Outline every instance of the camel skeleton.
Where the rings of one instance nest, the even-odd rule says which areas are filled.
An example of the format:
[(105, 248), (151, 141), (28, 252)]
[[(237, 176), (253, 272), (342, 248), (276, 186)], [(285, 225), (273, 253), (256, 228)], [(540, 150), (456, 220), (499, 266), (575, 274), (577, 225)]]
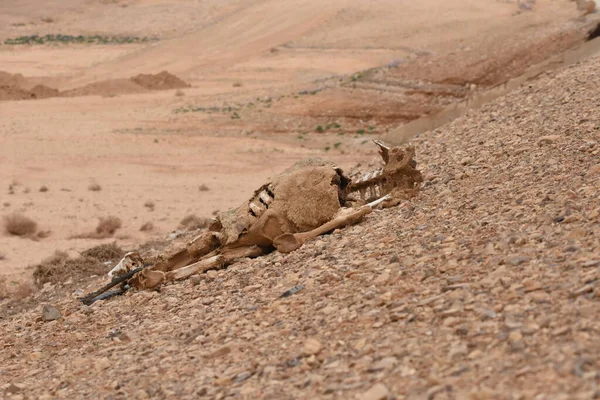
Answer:
[[(254, 258), (276, 250), (282, 253), (288, 253), (297, 249), (307, 241), (325, 233), (359, 222), (376, 207), (392, 207), (416, 195), (423, 180), (421, 173), (416, 167), (414, 146), (390, 147), (378, 140), (374, 140), (383, 162), (382, 167), (351, 180), (334, 164), (316, 157), (298, 162), (257, 190), (250, 199), (237, 208), (221, 214), (213, 220), (209, 228), (188, 242), (186, 246), (161, 257), (150, 265), (145, 265), (141, 256), (136, 252), (129, 252), (107, 275), (113, 279), (112, 284), (133, 287), (140, 289), (155, 288), (165, 281), (180, 280), (213, 269), (223, 268), (242, 258)], [(108, 296), (102, 295), (111, 284), (87, 296), (82, 301), (89, 303)]]

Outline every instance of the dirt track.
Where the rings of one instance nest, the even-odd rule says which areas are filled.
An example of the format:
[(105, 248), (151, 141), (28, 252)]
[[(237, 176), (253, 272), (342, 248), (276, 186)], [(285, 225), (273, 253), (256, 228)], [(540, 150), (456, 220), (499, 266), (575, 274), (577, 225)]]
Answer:
[[(103, 280), (95, 278), (52, 287), (23, 301), (4, 301), (0, 321), (0, 390), (17, 398), (174, 398), (244, 396), (251, 398), (352, 398), (379, 383), (397, 398), (556, 398), (588, 398), (596, 393), (597, 326), (598, 182), (598, 59), (543, 77), (522, 90), (417, 140), (418, 160), (428, 180), (420, 197), (407, 209), (390, 210), (372, 215), (362, 224), (312, 242), (290, 256), (273, 255), (206, 275), (196, 287), (187, 282), (165, 287), (161, 293), (140, 293), (82, 309), (71, 294), (96, 288)], [(189, 213), (205, 216), (241, 203), (269, 176), (306, 156), (324, 155), (348, 169), (359, 162), (370, 163), (376, 154), (370, 140), (408, 121), (518, 74), (528, 66), (582, 41), (590, 22), (579, 17), (571, 1), (542, 2), (531, 12), (515, 14), (515, 4), (492, 1), (398, 3), (393, 1), (364, 6), (339, 0), (318, 7), (314, 1), (282, 2), (85, 1), (49, 1), (41, 9), (34, 0), (0, 5), (0, 40), (33, 33), (105, 34), (160, 37), (152, 44), (0, 46), (1, 70), (23, 74), (30, 85), (44, 84), (62, 91), (165, 69), (192, 84), (192, 88), (129, 94), (101, 93), (90, 96), (0, 102), (0, 216), (17, 211), (35, 219), (52, 236), (38, 241), (0, 235), (0, 270), (10, 282), (29, 278), (31, 271), (24, 269), (60, 249), (73, 254), (104, 241), (69, 238), (94, 229), (99, 217), (119, 216), (124, 225), (111, 240), (128, 249), (151, 239), (163, 238)], [(40, 300), (60, 307), (64, 318), (50, 324), (38, 321)], [(276, 300), (283, 291), (300, 283), (305, 289), (288, 299)], [(156, 226), (152, 233), (138, 231), (149, 220)], [(88, 191), (90, 183), (99, 183), (101, 191)]]

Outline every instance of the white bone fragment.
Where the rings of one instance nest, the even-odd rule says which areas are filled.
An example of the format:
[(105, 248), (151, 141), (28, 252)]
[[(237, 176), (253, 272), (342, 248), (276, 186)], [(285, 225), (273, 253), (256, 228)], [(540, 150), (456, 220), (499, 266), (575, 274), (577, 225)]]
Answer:
[(264, 192), (260, 192), (259, 196), (260, 198), (264, 203), (264, 204), (269, 205), (272, 203), (273, 199), (269, 194), (263, 191)]
[(253, 213), (257, 216), (260, 216), (263, 212), (265, 210), (264, 206), (260, 206), (256, 204), (253, 202), (252, 201), (249, 205), (249, 207)]
[(125, 254), (125, 255), (114, 268), (109, 271), (108, 274), (109, 278), (117, 277), (125, 274), (138, 267), (142, 267), (144, 263), (142, 257), (136, 252), (129, 252)]

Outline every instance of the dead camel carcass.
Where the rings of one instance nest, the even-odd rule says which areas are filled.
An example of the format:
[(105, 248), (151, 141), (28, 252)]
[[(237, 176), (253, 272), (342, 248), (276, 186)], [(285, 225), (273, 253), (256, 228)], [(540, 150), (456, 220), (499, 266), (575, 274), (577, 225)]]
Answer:
[(240, 258), (257, 257), (275, 250), (285, 253), (295, 250), (308, 240), (336, 229), (357, 223), (376, 206), (388, 207), (394, 206), (418, 193), (423, 179), (414, 159), (415, 147), (389, 147), (379, 140), (373, 140), (378, 145), (384, 166), (355, 180), (349, 179), (342, 170), (330, 162), (315, 158), (300, 161), (257, 190), (251, 198), (236, 209), (220, 214), (208, 229), (190, 241), (186, 246), (160, 258), (147, 267), (137, 252), (128, 253), (108, 274), (114, 281), (103, 289), (85, 297), (83, 302), (92, 302), (111, 285), (122, 283), (140, 289), (154, 288), (165, 281), (184, 279), (211, 269), (223, 268)]

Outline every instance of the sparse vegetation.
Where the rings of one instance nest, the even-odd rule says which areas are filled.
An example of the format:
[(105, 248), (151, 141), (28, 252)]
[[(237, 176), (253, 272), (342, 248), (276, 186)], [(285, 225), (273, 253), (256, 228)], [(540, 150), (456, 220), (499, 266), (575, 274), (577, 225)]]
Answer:
[(21, 214), (15, 213), (5, 217), (4, 222), (6, 232), (12, 235), (19, 236), (26, 236), (35, 234), (37, 230), (37, 223), (33, 220)]
[(4, 45), (36, 45), (51, 44), (95, 44), (106, 45), (140, 43), (150, 42), (158, 40), (159, 38), (127, 36), (108, 36), (96, 35), (88, 36), (78, 35), (49, 34), (42, 36), (37, 35), (21, 36), (14, 38), (9, 38), (4, 41)]
[(334, 144), (334, 148), (336, 149), (339, 148), (342, 144), (341, 142), (337, 142)]
[(199, 186), (199, 191), (203, 192), (208, 191), (210, 190), (208, 186), (205, 184), (203, 184)]
[(103, 244), (84, 250), (81, 254), (82, 257), (92, 257), (98, 259), (102, 261), (115, 260), (120, 259), (124, 255), (124, 251), (120, 247), (116, 245), (116, 242), (111, 242), (113, 243)]
[(122, 222), (120, 218), (111, 216), (105, 218), (101, 218), (96, 228), (96, 233), (105, 237), (110, 237), (115, 233), (117, 229), (121, 228)]
[(241, 118), (237, 112), (233, 112), (232, 117), (231, 115), (231, 119), (239, 119)]
[(185, 95), (185, 92), (181, 91), (183, 90), (178, 89), (177, 91), (176, 89), (175, 96), (180, 97)]
[(101, 275), (107, 272), (107, 268), (104, 263), (108, 261), (114, 262), (120, 259), (125, 252), (114, 243), (97, 246), (82, 252), (80, 257), (74, 258), (70, 258), (67, 253), (58, 250), (54, 255), (44, 260), (39, 264), (34, 267), (33, 275), (36, 286), (40, 287), (48, 282), (54, 284), (64, 282), (70, 279), (78, 279), (95, 275)]
[(153, 201), (149, 200), (144, 203), (144, 207), (148, 208), (151, 211), (153, 211), (155, 207), (155, 203)]
[(154, 229), (154, 226), (152, 222), (147, 222), (140, 227), (140, 231), (144, 232), (151, 231)]
[(324, 150), (327, 152), (332, 149), (331, 148), (330, 146), (326, 146), (325, 148), (324, 146)]
[(324, 133), (325, 131), (326, 130), (322, 127), (324, 126), (318, 125), (315, 130), (316, 132), (320, 133)]
[(205, 218), (200, 218), (193, 214), (190, 214), (182, 219), (180, 223), (181, 228), (189, 231), (199, 229), (206, 228), (209, 224), (209, 219)]
[(88, 186), (88, 190), (91, 191), (97, 192), (102, 190), (102, 188), (98, 183), (94, 182)]
[(244, 85), (240, 82), (235, 82), (234, 84), (233, 82), (233, 87), (241, 87)]
[(44, 239), (50, 236), (51, 234), (51, 230), (41, 230), (43, 231), (39, 231), (36, 235), (36, 238), (39, 239)]
[(39, 188), (39, 192), (48, 192), (49, 189), (44, 185)]

